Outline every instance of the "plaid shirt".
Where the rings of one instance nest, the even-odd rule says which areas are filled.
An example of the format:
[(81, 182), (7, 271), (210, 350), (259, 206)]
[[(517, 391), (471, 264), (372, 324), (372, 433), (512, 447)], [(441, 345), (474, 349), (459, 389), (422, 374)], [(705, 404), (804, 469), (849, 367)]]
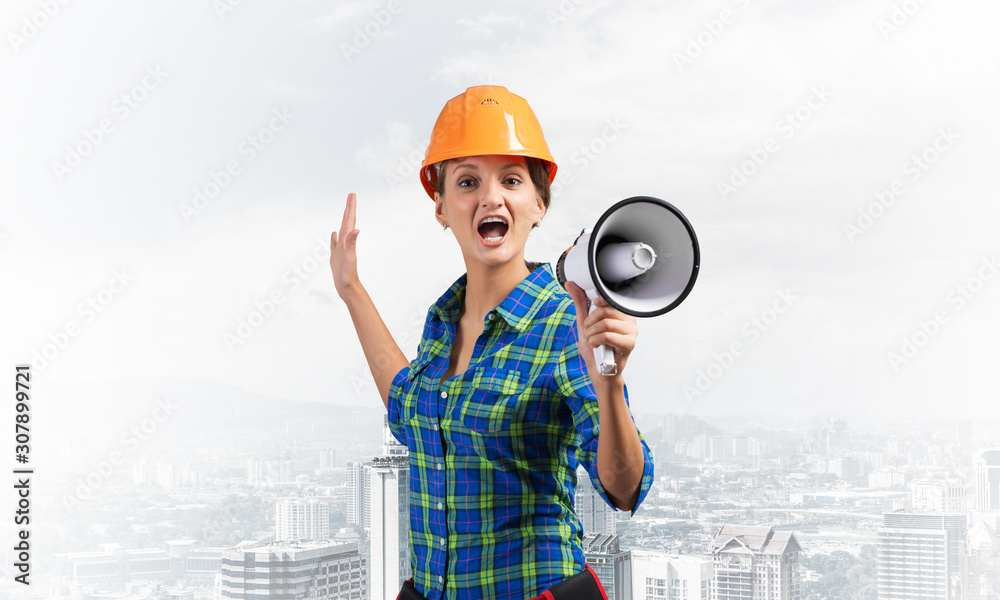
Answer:
[[(573, 508), (578, 464), (584, 465), (598, 494), (611, 506), (596, 470), (599, 424), (597, 399), (585, 365), (578, 352), (575, 304), (555, 279), (549, 264), (526, 263), (531, 272), (486, 318), (467, 370), (439, 384), (447, 368), (465, 291), (465, 274), (430, 308), (416, 359), (393, 378), (388, 398), (388, 422), (393, 435), (410, 450), (410, 555), (415, 587), (430, 600), (524, 600), (585, 569), (582, 526)], [(653, 464), (648, 447), (640, 434), (645, 464), (636, 508), (643, 501), (653, 482)]]

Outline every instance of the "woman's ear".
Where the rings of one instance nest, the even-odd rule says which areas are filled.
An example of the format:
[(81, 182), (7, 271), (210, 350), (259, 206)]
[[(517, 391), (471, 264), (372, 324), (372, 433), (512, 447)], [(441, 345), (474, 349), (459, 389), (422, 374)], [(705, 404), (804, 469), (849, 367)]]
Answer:
[(535, 222), (538, 223), (543, 217), (546, 212), (546, 208), (542, 199), (540, 195), (536, 195), (536, 215)]
[(435, 216), (439, 224), (445, 224), (446, 222), (444, 211), (444, 204), (439, 192), (435, 191), (434, 193), (435, 211)]

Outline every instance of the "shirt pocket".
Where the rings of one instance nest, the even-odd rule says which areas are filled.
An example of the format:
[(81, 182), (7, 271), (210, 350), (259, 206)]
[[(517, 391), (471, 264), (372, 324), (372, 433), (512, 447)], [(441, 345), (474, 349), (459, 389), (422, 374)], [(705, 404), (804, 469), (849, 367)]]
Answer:
[(524, 392), (521, 373), (513, 371), (490, 368), (477, 369), (472, 376), (469, 393), (461, 408), (461, 421), (464, 427), (475, 432), (488, 434), (508, 430), (511, 426), (513, 416), (516, 411), (516, 406), (519, 396)]
[(411, 363), (410, 369), (406, 375), (403, 383), (404, 389), (400, 397), (401, 405), (399, 413), (401, 425), (408, 423), (417, 413), (417, 405), (422, 395), (422, 386), (426, 384), (423, 374), (429, 363), (429, 358), (420, 356)]

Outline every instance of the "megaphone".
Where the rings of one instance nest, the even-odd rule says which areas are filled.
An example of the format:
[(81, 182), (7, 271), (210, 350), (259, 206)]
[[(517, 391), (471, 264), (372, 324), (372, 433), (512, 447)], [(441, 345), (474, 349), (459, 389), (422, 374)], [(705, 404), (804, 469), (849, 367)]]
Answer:
[[(584, 229), (571, 246), (560, 257), (556, 265), (556, 277), (565, 288), (566, 281), (572, 281), (585, 291), (591, 303), (599, 294), (612, 306), (627, 314), (638, 317), (658, 316), (677, 307), (690, 293), (698, 274), (700, 257), (699, 245), (691, 224), (679, 210), (667, 202), (654, 197), (636, 196), (620, 201), (607, 210), (598, 220), (592, 231)], [(594, 348), (595, 361), (601, 375), (613, 375), (618, 372), (612, 349), (602, 345)]]

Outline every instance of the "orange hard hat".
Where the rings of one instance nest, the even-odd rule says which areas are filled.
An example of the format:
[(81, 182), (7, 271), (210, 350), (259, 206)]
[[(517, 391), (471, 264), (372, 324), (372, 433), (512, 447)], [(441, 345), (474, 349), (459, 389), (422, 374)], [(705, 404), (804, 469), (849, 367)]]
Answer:
[(420, 180), (425, 190), (432, 199), (437, 188), (437, 171), (432, 165), (441, 161), (455, 158), (484, 155), (515, 155), (538, 158), (546, 163), (550, 183), (553, 181), (557, 168), (544, 137), (537, 118), (525, 99), (510, 92), (503, 86), (482, 85), (472, 87), (447, 102), (435, 123), (420, 171)]

